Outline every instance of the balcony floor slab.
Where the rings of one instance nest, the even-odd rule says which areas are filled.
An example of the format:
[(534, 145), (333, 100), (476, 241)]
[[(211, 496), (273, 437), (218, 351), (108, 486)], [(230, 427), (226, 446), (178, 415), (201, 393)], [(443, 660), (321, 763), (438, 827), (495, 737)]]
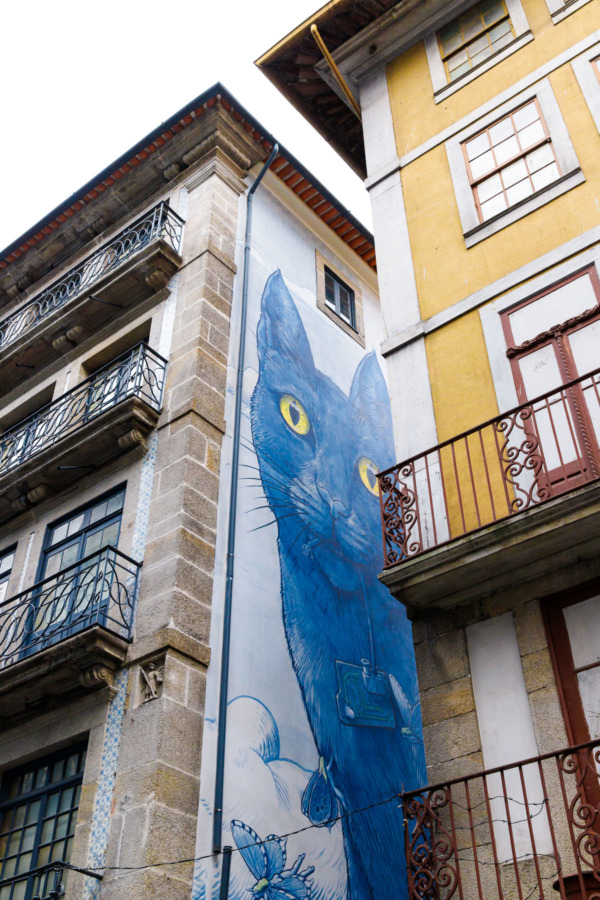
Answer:
[(600, 571), (599, 545), (600, 533), (600, 482), (594, 482), (548, 502), (399, 563), (380, 574), (380, 579), (406, 607), (411, 618), (416, 618), (436, 609), (448, 609), (482, 599), (493, 594), (523, 591), (525, 585), (535, 582), (536, 594), (550, 593), (556, 589), (557, 575), (580, 565), (589, 577), (589, 563)]
[(111, 690), (115, 671), (122, 666), (126, 658), (129, 642), (101, 626), (96, 625), (0, 670), (0, 730), (10, 727), (35, 713), (48, 711), (62, 702), (87, 692), (105, 689)]

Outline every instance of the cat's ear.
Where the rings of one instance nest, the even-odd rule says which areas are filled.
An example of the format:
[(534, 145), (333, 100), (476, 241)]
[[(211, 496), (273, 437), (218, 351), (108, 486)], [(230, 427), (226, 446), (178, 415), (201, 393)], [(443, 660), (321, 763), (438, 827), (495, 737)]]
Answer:
[(376, 353), (372, 351), (363, 358), (358, 366), (351, 386), (350, 397), (354, 419), (362, 424), (371, 427), (374, 432), (385, 431), (391, 435), (391, 417), (389, 397), (387, 387)]
[(269, 276), (263, 292), (261, 314), (258, 326), (257, 339), (259, 353), (278, 353), (292, 360), (301, 360), (304, 369), (313, 369), (314, 365), (310, 345), (303, 324), (290, 293), (286, 286), (280, 270), (276, 270)]

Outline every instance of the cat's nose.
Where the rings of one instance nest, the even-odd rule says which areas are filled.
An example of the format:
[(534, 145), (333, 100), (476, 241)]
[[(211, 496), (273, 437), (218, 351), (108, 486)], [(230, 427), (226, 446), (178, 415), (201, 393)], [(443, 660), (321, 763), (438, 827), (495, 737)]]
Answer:
[(321, 496), (327, 503), (330, 509), (331, 513), (333, 519), (343, 518), (348, 516), (350, 511), (343, 501), (333, 498), (327, 489), (317, 482), (317, 488)]

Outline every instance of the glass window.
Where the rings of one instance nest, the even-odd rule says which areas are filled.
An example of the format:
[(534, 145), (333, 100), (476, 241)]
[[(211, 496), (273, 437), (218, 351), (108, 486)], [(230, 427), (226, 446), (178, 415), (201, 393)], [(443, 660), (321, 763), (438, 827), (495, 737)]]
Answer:
[(0, 603), (5, 599), (14, 560), (16, 550), (16, 546), (7, 550), (0, 554)]
[(560, 178), (561, 170), (538, 104), (535, 98), (462, 144), (469, 176), (480, 222), (484, 222), (535, 193)]
[(355, 303), (354, 292), (332, 272), (327, 268), (325, 268), (325, 301), (327, 306), (334, 311), (348, 324), (356, 330)]
[(466, 73), (512, 41), (516, 35), (504, 0), (483, 0), (438, 31), (438, 38), (441, 56), (444, 63), (448, 82), (453, 81)]
[[(77, 746), (5, 773), (2, 779), (0, 792), (0, 900), (29, 900), (36, 895), (46, 896), (53, 886), (54, 873), (39, 877), (28, 873), (53, 860), (69, 861), (71, 853), (86, 753), (84, 746)], [(68, 873), (66, 869), (62, 879), (65, 883)]]
[(40, 579), (43, 583), (37, 593), (24, 654), (36, 652), (92, 625), (105, 623), (111, 599), (114, 554), (109, 548), (117, 548), (125, 493), (123, 488), (98, 500), (49, 528), (42, 557)]

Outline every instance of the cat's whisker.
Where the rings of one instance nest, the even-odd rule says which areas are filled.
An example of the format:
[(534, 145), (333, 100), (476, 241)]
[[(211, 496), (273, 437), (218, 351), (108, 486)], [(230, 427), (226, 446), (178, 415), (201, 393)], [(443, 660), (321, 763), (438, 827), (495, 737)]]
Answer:
[(278, 517), (272, 521), (256, 527), (250, 530), (248, 533), (252, 533), (277, 523), (282, 520), (294, 516), (299, 516), (299, 513), (290, 513), (283, 516)]
[(245, 511), (244, 515), (263, 509), (268, 509), (272, 511), (279, 509), (292, 509), (296, 510), (296, 506), (293, 504), (280, 504), (276, 505), (266, 504), (265, 505), (257, 506), (252, 508)]

